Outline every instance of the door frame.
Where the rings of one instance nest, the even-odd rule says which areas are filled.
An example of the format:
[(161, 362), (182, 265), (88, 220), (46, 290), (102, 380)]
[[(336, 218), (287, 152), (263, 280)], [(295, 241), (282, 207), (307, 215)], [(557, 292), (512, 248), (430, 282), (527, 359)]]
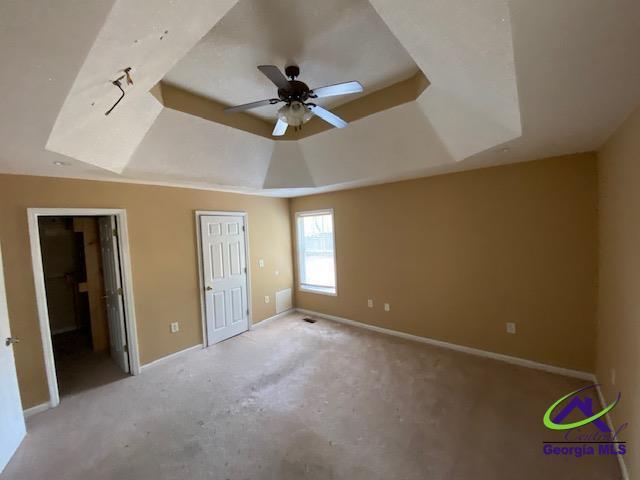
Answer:
[(253, 317), (251, 287), (251, 263), (249, 251), (249, 230), (248, 213), (240, 211), (217, 211), (195, 210), (195, 216), (197, 247), (198, 279), (200, 304), (201, 310), (202, 331), (204, 348), (209, 347), (208, 342), (206, 319), (204, 275), (203, 264), (201, 223), (200, 218), (203, 216), (239, 216), (243, 217), (244, 223), (244, 234), (245, 254), (247, 269), (247, 288), (248, 318), (248, 331), (253, 329)]
[(51, 408), (58, 406), (60, 402), (48, 312), (38, 221), (39, 217), (62, 216), (115, 216), (119, 239), (118, 243), (124, 298), (125, 320), (130, 370), (130, 375), (138, 375), (140, 371), (140, 363), (134, 303), (131, 262), (129, 247), (129, 238), (127, 224), (126, 209), (79, 208), (27, 208), (29, 237), (37, 307), (49, 394), (49, 404)]

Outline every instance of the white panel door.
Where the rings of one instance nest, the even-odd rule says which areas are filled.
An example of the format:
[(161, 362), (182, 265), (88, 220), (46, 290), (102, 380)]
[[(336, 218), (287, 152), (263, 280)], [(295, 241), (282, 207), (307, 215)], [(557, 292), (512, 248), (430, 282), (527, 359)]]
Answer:
[(247, 275), (246, 268), (244, 226), (244, 216), (201, 216), (200, 220), (205, 306), (207, 337), (207, 345), (211, 345), (246, 331), (248, 327)]
[(124, 372), (129, 373), (129, 360), (127, 351), (123, 296), (119, 253), (116, 232), (116, 222), (115, 217), (99, 217), (99, 225), (105, 295), (105, 300), (109, 331), (110, 353), (112, 358)]
[(0, 399), (0, 474), (20, 444), (26, 433), (23, 413), (16, 374), (13, 350), (13, 344), (9, 341), (11, 337), (5, 289), (2, 259), (0, 251), (0, 342)]

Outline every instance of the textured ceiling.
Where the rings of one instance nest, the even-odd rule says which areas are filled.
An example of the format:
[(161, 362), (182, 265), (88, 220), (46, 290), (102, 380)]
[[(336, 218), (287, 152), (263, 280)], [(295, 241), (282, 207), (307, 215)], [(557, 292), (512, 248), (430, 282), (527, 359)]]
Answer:
[[(240, 0), (165, 77), (164, 82), (228, 105), (240, 104), (278, 96), (276, 87), (256, 69), (256, 65), (273, 64), (283, 69), (285, 65), (295, 64), (301, 67), (301, 79), (311, 88), (353, 80), (359, 80), (368, 93), (408, 78), (416, 73), (418, 68), (404, 48), (367, 0), (325, 0), (317, 2), (294, 0)], [(330, 107), (353, 100), (357, 95), (323, 99), (317, 103)], [(266, 119), (275, 119), (277, 108), (271, 105), (254, 110), (254, 114)]]
[[(0, 172), (163, 184), (291, 196), (597, 149), (640, 102), (640, 28), (640, 3), (635, 0), (566, 0), (454, 2), (447, 0), (371, 0), (372, 7), (422, 71), (427, 72), (431, 84), (416, 100), (358, 119), (343, 130), (332, 129), (297, 141), (278, 142), (165, 107), (148, 92), (239, 4), (233, 0), (174, 0), (167, 2), (36, 0), (28, 2), (8, 0), (0, 3), (0, 49), (3, 59), (0, 88), (6, 93), (0, 113)], [(103, 115), (118, 95), (110, 81), (126, 66), (132, 66), (135, 83), (111, 116)], [(290, 54), (284, 47), (273, 63), (286, 63)], [(297, 2), (308, 7), (317, 2)]]

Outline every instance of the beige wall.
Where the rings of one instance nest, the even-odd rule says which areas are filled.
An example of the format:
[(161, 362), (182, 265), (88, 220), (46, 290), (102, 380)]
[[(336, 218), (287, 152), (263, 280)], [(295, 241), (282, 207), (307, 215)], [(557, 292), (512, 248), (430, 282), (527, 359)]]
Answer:
[[(619, 391), (622, 395), (621, 403), (612, 411), (612, 419), (616, 425), (629, 421), (629, 428), (624, 435), (629, 443), (629, 454), (625, 457), (631, 478), (637, 478), (640, 473), (640, 456), (637, 451), (640, 440), (640, 395), (638, 377), (640, 362), (640, 352), (638, 348), (640, 337), (640, 108), (624, 124), (599, 152), (600, 228), (600, 243), (597, 377), (603, 388), (606, 399), (612, 402)], [(612, 370), (615, 370), (615, 384), (612, 383)]]
[[(231, 210), (248, 212), (250, 240), (252, 303), (254, 322), (274, 314), (275, 303), (264, 304), (264, 296), (292, 286), (291, 250), (288, 200), (189, 189), (39, 177), (0, 175), (0, 240), (2, 246), (10, 320), (12, 332), (22, 340), (15, 348), (16, 363), (24, 408), (48, 401), (48, 395), (36, 307), (28, 234), (26, 209), (30, 207), (68, 207), (123, 208), (127, 210), (137, 323), (142, 364), (202, 342), (194, 210)], [(169, 323), (180, 321), (180, 333), (170, 334)], [(258, 258), (264, 258), (266, 267), (261, 269), (256, 268)]]
[[(292, 199), (292, 212), (333, 207), (335, 215), (338, 296), (334, 297), (296, 292), (296, 306), (413, 334), (583, 371), (593, 371), (595, 360), (595, 311), (597, 264), (597, 193), (596, 160), (594, 153), (576, 155)], [(510, 335), (505, 332), (505, 322), (517, 322), (517, 335)], [(383, 302), (390, 302), (391, 312), (382, 311)], [(374, 299), (375, 309), (367, 308), (367, 298)]]

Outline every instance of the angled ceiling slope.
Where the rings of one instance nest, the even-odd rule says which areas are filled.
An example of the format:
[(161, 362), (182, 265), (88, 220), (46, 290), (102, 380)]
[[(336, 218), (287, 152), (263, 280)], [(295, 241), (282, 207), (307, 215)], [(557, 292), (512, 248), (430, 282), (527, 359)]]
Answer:
[[(435, 168), (453, 165), (473, 155), (522, 135), (509, 11), (505, 1), (464, 2), (455, 6), (444, 0), (371, 0), (370, 4), (418, 66), (429, 77), (430, 85), (413, 101), (360, 118), (343, 130), (332, 129), (292, 142), (279, 142), (166, 107), (150, 91), (234, 6), (234, 0), (197, 0), (159, 3), (116, 1), (77, 75), (49, 136), (46, 149), (129, 178), (207, 186), (220, 186), (257, 191), (269, 189), (286, 194), (421, 175)], [(121, 93), (109, 82), (121, 75), (125, 67), (132, 67), (133, 85), (123, 87), (127, 95), (110, 115), (104, 115)], [(265, 58), (263, 63), (282, 63), (282, 58)]]

